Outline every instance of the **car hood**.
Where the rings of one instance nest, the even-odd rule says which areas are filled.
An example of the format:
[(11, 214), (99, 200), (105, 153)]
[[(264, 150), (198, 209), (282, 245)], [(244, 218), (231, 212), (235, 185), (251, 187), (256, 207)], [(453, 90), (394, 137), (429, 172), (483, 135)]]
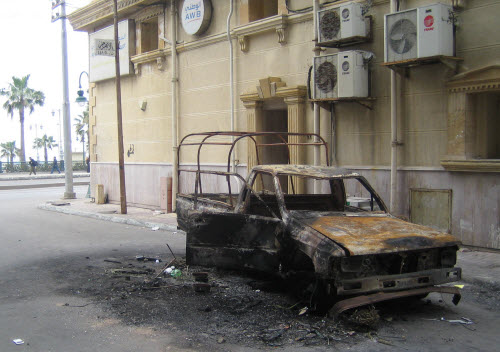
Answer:
[(340, 216), (329, 216), (309, 214), (301, 214), (297, 213), (292, 215), (299, 222), (310, 227), (336, 242), (352, 255), (380, 254), (457, 245), (461, 243), (453, 236), (431, 228), (407, 222), (387, 215), (369, 216), (349, 216), (349, 214)]

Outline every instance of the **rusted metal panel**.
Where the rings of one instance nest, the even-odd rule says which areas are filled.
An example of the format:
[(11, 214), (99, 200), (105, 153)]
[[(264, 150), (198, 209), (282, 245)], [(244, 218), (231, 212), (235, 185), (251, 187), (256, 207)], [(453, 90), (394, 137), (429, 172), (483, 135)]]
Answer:
[(455, 237), (421, 225), (411, 224), (399, 219), (388, 216), (324, 216), (305, 220), (306, 225), (307, 224), (324, 235), (333, 240), (349, 251), (350, 255), (364, 255), (376, 253), (386, 253), (415, 250), (427, 248), (442, 247), (457, 245), (460, 243)]
[(343, 312), (349, 309), (369, 304), (371, 304), (383, 301), (413, 296), (424, 295), (433, 292), (452, 294), (454, 296), (452, 302), (456, 305), (458, 304), (461, 298), (461, 294), (459, 289), (455, 287), (445, 287), (434, 286), (430, 287), (395, 292), (386, 293), (382, 292), (370, 295), (365, 295), (343, 300), (335, 304), (330, 311), (330, 315), (335, 318)]
[(397, 291), (405, 289), (431, 286), (438, 284), (442, 284), (456, 281), (461, 279), (461, 268), (447, 268), (445, 269), (436, 269), (396, 275), (374, 276), (348, 280), (337, 281), (337, 294), (342, 295), (348, 295), (371, 292), (382, 291)]

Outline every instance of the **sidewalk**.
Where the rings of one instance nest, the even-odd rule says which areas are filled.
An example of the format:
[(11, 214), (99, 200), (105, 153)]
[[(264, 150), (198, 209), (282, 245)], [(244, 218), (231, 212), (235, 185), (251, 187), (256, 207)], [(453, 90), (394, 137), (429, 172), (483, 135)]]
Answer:
[(39, 209), (64, 213), (68, 214), (125, 224), (150, 228), (156, 230), (177, 231), (177, 222), (175, 213), (166, 214), (157, 210), (153, 210), (135, 207), (127, 206), (127, 214), (121, 214), (121, 209), (119, 204), (98, 204), (94, 203), (88, 198), (82, 199), (72, 199), (60, 201), (49, 202), (38, 206)]
[[(177, 222), (175, 213), (167, 214), (152, 210), (128, 206), (127, 211), (128, 213), (124, 215), (120, 214), (120, 204), (103, 204), (99, 205), (91, 202), (89, 198), (84, 199), (75, 199), (42, 204), (37, 207), (41, 209), (59, 212), (67, 214), (80, 216), (126, 224), (145, 227), (155, 230), (177, 231)], [(494, 289), (500, 290), (500, 251), (486, 251), (474, 250), (467, 248), (461, 248), (458, 254), (458, 261), (457, 265), (463, 269), (462, 278), (464, 282), (486, 285)], [(66, 203), (69, 205), (54, 205), (58, 203)]]

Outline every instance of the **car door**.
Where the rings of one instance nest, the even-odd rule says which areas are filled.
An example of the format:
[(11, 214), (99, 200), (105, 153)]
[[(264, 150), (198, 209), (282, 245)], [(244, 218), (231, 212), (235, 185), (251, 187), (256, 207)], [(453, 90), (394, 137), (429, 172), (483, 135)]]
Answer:
[(254, 269), (262, 271), (271, 272), (278, 270), (279, 264), (276, 242), (276, 237), (283, 227), (279, 212), (267, 211), (266, 199), (269, 204), (277, 204), (275, 195), (270, 194), (262, 196), (256, 193), (254, 183), (256, 174), (252, 174), (247, 185), (243, 190), (239, 200), (239, 205), (232, 211), (225, 210), (220, 207), (211, 207), (208, 202), (200, 198), (198, 207), (189, 211), (189, 226), (187, 230), (187, 237), (186, 256), (188, 264), (195, 265), (214, 266), (231, 269)]

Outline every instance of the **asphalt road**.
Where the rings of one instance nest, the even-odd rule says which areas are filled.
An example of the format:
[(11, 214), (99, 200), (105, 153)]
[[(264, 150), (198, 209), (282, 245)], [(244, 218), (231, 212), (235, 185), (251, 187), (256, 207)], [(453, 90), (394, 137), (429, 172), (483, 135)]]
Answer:
[[(64, 191), (64, 187), (30, 189), (0, 190), (0, 238), (2, 245), (2, 254), (0, 258), (0, 351), (157, 351), (165, 351), (172, 337), (166, 331), (160, 334), (148, 328), (124, 326), (114, 319), (102, 319), (102, 312), (91, 303), (77, 295), (65, 296), (58, 294), (57, 287), (64, 283), (52, 281), (43, 270), (52, 259), (65, 259), (69, 261), (76, 257), (91, 256), (97, 253), (136, 249), (138, 253), (149, 253), (157, 250), (158, 246), (164, 247), (166, 234), (170, 235), (169, 242), (175, 253), (181, 254), (184, 250), (184, 237), (170, 234), (164, 231), (155, 232), (148, 229), (43, 211), (35, 208), (39, 203), (60, 198)], [(83, 197), (88, 189), (84, 186), (76, 186), (77, 197)], [(11, 341), (17, 338), (24, 339), (25, 345), (16, 345)]]
[[(193, 350), (185, 347), (179, 340), (187, 339), (184, 335), (167, 330), (159, 330), (152, 326), (126, 324), (105, 310), (98, 304), (80, 296), (77, 288), (71, 294), (64, 290), (64, 264), (54, 269), (54, 263), (85, 262), (86, 257), (118, 256), (131, 253), (165, 256), (165, 243), (167, 239), (176, 255), (184, 255), (184, 236), (164, 231), (154, 231), (144, 228), (45, 211), (35, 208), (39, 203), (60, 198), (64, 191), (63, 187), (0, 190), (0, 239), (2, 246), (0, 258), (0, 352), (19, 351), (108, 351), (115, 352), (139, 351), (143, 352)], [(496, 351), (500, 342), (498, 331), (500, 320), (499, 308), (500, 294), (490, 288), (466, 284), (462, 301), (458, 307), (452, 306), (448, 299), (435, 295), (430, 297), (432, 302), (413, 311), (397, 306), (384, 312), (384, 323), (377, 333), (394, 344), (388, 345), (376, 341), (367, 334), (363, 342), (349, 346), (350, 351), (391, 351), (400, 349), (414, 351)], [(332, 346), (284, 347), (285, 351), (332, 351)], [(441, 317), (448, 319), (459, 319), (466, 317), (474, 321), (474, 325), (466, 326), (440, 321)], [(216, 350), (253, 350), (255, 346), (231, 346), (222, 343)], [(83, 197), (87, 190), (87, 186), (76, 186), (77, 197)], [(25, 345), (16, 345), (11, 341), (17, 338), (25, 340)], [(51, 273), (57, 270), (61, 273), (58, 280)]]

